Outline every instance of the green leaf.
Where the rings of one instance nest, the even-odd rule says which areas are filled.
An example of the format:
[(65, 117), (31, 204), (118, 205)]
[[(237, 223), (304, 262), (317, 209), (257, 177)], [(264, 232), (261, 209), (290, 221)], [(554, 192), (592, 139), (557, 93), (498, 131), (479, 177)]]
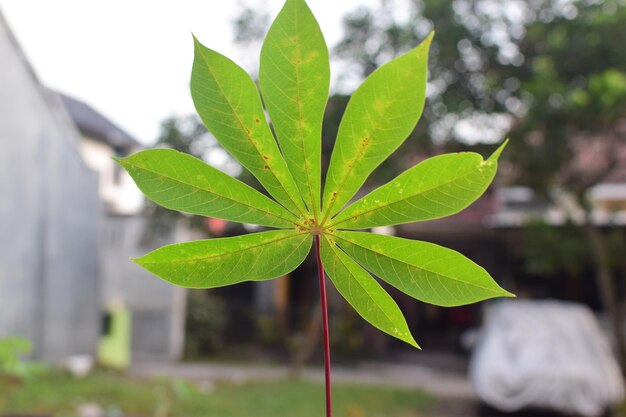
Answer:
[(288, 166), (307, 205), (317, 220), (319, 211), (321, 180), (321, 134), (322, 120), (329, 92), (330, 76), (328, 49), (318, 24), (304, 0), (287, 0), (283, 8), (271, 27), (265, 39), (261, 52), (259, 76), (261, 91), (282, 151)]
[(163, 207), (188, 213), (219, 218), (242, 223), (250, 223), (281, 228), (293, 227), (297, 222), (295, 216), (277, 203), (252, 188), (192, 156), (170, 149), (154, 149), (140, 152), (126, 158), (117, 160), (129, 173), (142, 192), (152, 200)]
[(392, 298), (370, 274), (344, 253), (331, 241), (332, 237), (327, 236), (322, 242), (321, 251), (322, 261), (328, 275), (339, 292), (358, 313), (368, 322), (379, 329), (415, 347), (419, 348), (409, 330), (405, 319), (400, 309)]
[(408, 170), (390, 182), (380, 187), (348, 207), (331, 222), (332, 227), (347, 229), (358, 229), (436, 219), (458, 213), (480, 197), (488, 187), (497, 172), (497, 160), (507, 142), (505, 142), (486, 162), (478, 153), (467, 153), (446, 154), (427, 159)]
[(354, 196), (371, 172), (393, 152), (398, 148), (414, 128), (423, 110), (426, 92), (428, 50), (432, 38), (432, 34), (416, 48), (382, 66), (370, 75), (351, 97), (341, 122), (327, 175), (323, 201), (324, 219), (333, 216)]
[(362, 232), (335, 232), (334, 236), (339, 247), (356, 260), (364, 267), (398, 289), (415, 298), (425, 302), (441, 306), (457, 306), (476, 302), (495, 297), (512, 297), (512, 294), (502, 289), (484, 269), (456, 251), (430, 243)]
[(309, 251), (312, 242), (311, 235), (293, 230), (282, 230), (257, 233), (234, 237), (202, 240), (165, 246), (150, 253), (134, 261), (149, 271), (165, 280), (177, 285), (190, 288), (214, 288), (251, 280), (265, 280), (275, 278), (289, 273), (302, 263)]
[(341, 121), (324, 188), (321, 183), (321, 125), (329, 90), (329, 53), (318, 24), (304, 0), (288, 0), (270, 29), (261, 51), (260, 84), (277, 139), (272, 135), (257, 88), (248, 74), (231, 60), (196, 42), (190, 90), (199, 116), (221, 145), (258, 179), (275, 201), (191, 156), (168, 150), (147, 151), (119, 160), (147, 196), (167, 208), (229, 220), (288, 229), (227, 238), (213, 239), (165, 246), (134, 261), (170, 283), (193, 288), (219, 287), (249, 280), (266, 280), (287, 274), (303, 262), (310, 249), (313, 235), (320, 235), (322, 263), (338, 291), (366, 321), (385, 332), (418, 348), (399, 307), (370, 272), (415, 298), (440, 306), (454, 306), (511, 294), (500, 288), (484, 269), (454, 251), (433, 244), (359, 232), (348, 232), (343, 229), (356, 229), (433, 219), (457, 213), (479, 197), (493, 180), (504, 144), (487, 161), (472, 153), (444, 155), (423, 162), (344, 209), (376, 167), (397, 149), (413, 130), (422, 113), (426, 96), (427, 64), (432, 33), (418, 47), (384, 65), (370, 75), (352, 96)]
[(231, 60), (216, 52), (205, 47), (194, 36), (195, 54), (191, 79), (191, 93), (197, 111), (207, 128), (227, 151), (233, 155), (240, 163), (254, 175), (272, 196), (288, 209), (300, 217), (304, 217), (305, 207), (296, 185), (267, 123), (258, 91), (253, 81), (245, 71)]

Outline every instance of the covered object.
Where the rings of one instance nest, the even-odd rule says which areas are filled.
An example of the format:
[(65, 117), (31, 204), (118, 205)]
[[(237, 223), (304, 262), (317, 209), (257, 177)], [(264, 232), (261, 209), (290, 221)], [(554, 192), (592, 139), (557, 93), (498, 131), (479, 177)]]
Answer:
[(480, 399), (493, 408), (508, 412), (532, 408), (551, 410), (588, 417), (600, 416), (609, 406), (624, 400), (624, 385), (619, 366), (612, 353), (607, 338), (590, 309), (580, 304), (550, 300), (538, 301), (503, 300), (489, 307), (479, 343), (474, 352), (470, 367), (470, 377), (473, 387)]

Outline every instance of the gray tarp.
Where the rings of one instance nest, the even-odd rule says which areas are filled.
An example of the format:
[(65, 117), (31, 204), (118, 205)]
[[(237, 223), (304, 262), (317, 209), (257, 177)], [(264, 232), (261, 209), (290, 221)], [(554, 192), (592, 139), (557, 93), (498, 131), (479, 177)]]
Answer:
[(538, 301), (502, 300), (489, 307), (479, 342), (472, 357), (470, 369), (470, 379), (479, 398), (492, 407), (509, 412), (527, 408), (544, 408), (589, 417), (600, 416), (606, 407), (624, 400), (624, 385), (619, 367), (611, 351), (606, 337), (592, 312), (584, 305), (550, 300)]

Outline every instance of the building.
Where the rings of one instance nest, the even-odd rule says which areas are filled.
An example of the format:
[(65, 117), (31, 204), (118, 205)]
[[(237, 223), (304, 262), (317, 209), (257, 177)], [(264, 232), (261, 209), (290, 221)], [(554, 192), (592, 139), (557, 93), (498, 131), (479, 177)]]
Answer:
[(21, 335), (32, 341), (36, 357), (50, 361), (59, 361), (70, 355), (92, 353), (99, 336), (99, 253), (98, 228), (102, 214), (102, 206), (98, 196), (98, 175), (83, 162), (79, 149), (81, 137), (58, 96), (43, 86), (37, 78), (4, 20), (0, 14), (0, 179), (0, 321), (0, 336)]
[(100, 260), (99, 267), (101, 304), (104, 311), (111, 302), (121, 301), (130, 309), (132, 321), (132, 351), (134, 359), (178, 359), (182, 353), (183, 346), (186, 291), (159, 279), (130, 261), (130, 257), (138, 257), (164, 243), (186, 239), (185, 229), (177, 229), (176, 236), (164, 237), (163, 242), (148, 242), (143, 238), (146, 221), (144, 214), (144, 197), (131, 178), (112, 158), (127, 155), (143, 149), (136, 139), (84, 102), (60, 93), (61, 100), (80, 133), (79, 150), (87, 165), (99, 174), (98, 192), (104, 208), (100, 231)]
[[(181, 355), (184, 333), (185, 291), (163, 282), (128, 260), (153, 249), (142, 243), (145, 220), (143, 213), (143, 197), (130, 178), (112, 159), (142, 149), (137, 141), (86, 103), (48, 89), (38, 80), (4, 19), (0, 13), (0, 140), (2, 144), (0, 155), (0, 214), (3, 220), (0, 224), (0, 337), (18, 335), (29, 339), (34, 345), (34, 356), (45, 361), (60, 362), (70, 355), (95, 353), (100, 336), (103, 315), (111, 301), (123, 301), (131, 311), (133, 330), (133, 354), (135, 358), (176, 359)], [(167, 241), (186, 237), (183, 232)]]

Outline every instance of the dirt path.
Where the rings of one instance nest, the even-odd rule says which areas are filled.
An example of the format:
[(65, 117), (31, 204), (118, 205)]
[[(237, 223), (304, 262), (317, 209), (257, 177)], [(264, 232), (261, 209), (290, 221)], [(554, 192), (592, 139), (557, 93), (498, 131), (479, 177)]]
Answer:
[[(432, 394), (438, 398), (466, 400), (473, 400), (473, 395), (470, 386), (464, 374), (456, 372), (444, 372), (418, 364), (393, 364), (369, 362), (353, 366), (343, 366), (339, 365), (333, 367), (333, 381), (369, 385), (378, 385), (408, 388), (419, 388)], [(200, 381), (225, 381), (243, 382), (253, 380), (269, 380), (282, 379), (289, 376), (289, 368), (285, 366), (246, 365), (213, 363), (145, 363), (134, 365), (131, 371), (132, 375), (148, 377), (165, 375), (170, 377), (183, 378)], [(304, 378), (323, 381), (323, 368), (306, 368), (303, 373)]]

